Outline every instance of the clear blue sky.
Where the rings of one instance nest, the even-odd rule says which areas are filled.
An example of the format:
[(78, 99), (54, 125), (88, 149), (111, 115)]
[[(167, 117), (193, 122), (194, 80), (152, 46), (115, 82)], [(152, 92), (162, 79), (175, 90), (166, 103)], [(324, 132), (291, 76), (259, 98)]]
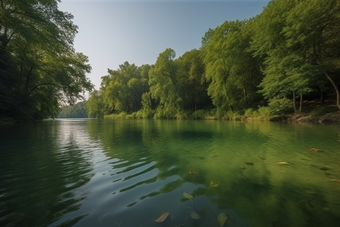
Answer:
[(74, 45), (77, 52), (81, 52), (88, 56), (92, 67), (92, 71), (88, 76), (98, 90), (101, 82), (101, 77), (107, 75), (107, 69), (118, 69), (119, 65), (127, 61), (131, 64), (133, 63), (140, 67), (143, 64), (154, 64), (159, 54), (167, 48), (171, 48), (175, 50), (177, 57), (194, 48), (198, 49), (201, 44), (201, 39), (209, 28), (214, 28), (220, 25), (227, 20), (242, 20), (259, 15), (270, 0), (219, 0), (215, 1), (199, 0), (155, 0), (151, 1), (141, 0), (120, 0), (63, 0), (59, 5), (59, 10), (70, 12), (74, 17), (74, 23), (79, 26), (78, 33), (75, 39)]

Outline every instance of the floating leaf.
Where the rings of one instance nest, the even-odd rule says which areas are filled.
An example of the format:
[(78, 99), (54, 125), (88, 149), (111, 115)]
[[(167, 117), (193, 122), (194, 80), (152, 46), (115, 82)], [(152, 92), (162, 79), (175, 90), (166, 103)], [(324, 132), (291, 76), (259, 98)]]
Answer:
[(187, 174), (190, 176), (194, 176), (198, 174), (197, 172), (189, 170)]
[(288, 165), (293, 163), (290, 162), (278, 162), (278, 164), (283, 165)]
[(103, 214), (97, 219), (101, 222), (109, 212), (107, 213)]
[(167, 212), (163, 213), (160, 217), (155, 220), (155, 222), (160, 222), (158, 223), (162, 222), (168, 217), (169, 213), (168, 210)]
[(317, 148), (313, 147), (310, 149), (310, 151), (315, 152), (322, 152), (324, 151)]
[(218, 187), (219, 185), (219, 183), (211, 181), (210, 183), (210, 187)]
[(192, 204), (193, 202), (193, 196), (185, 192), (183, 192), (183, 196), (188, 199), (191, 200)]
[(330, 181), (340, 183), (340, 180), (336, 179), (330, 179)]
[(220, 214), (219, 214), (217, 218), (220, 225), (220, 227), (222, 227), (226, 221), (227, 219), (227, 218), (226, 214), (223, 212)]
[(191, 218), (194, 219), (200, 219), (200, 218), (198, 214), (194, 212), (191, 212), (190, 215)]

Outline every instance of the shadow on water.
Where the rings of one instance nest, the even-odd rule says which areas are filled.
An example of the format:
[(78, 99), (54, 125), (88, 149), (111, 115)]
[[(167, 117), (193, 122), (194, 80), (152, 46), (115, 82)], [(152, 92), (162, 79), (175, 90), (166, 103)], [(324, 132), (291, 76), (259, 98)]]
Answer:
[[(0, 215), (0, 226), (47, 226), (67, 214), (78, 210), (82, 200), (86, 199), (87, 193), (79, 191), (80, 188), (91, 180), (93, 174), (90, 173), (92, 169), (91, 164), (85, 154), (81, 152), (81, 145), (74, 134), (77, 129), (76, 125), (66, 128), (60, 125), (56, 122), (51, 121), (33, 124), (17, 125), (5, 127), (1, 128), (0, 142), (1, 146), (0, 159), (1, 204)], [(84, 214), (75, 216), (65, 222), (62, 226), (71, 226), (88, 215)]]

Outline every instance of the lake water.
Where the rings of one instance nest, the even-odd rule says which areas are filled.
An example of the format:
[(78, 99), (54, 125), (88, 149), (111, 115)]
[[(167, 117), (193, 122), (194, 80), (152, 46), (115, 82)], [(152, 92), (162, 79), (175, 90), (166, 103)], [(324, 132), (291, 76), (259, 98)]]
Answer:
[[(340, 226), (340, 125), (290, 124), (263, 122), (193, 121), (153, 120), (107, 120), (85, 119), (58, 119), (19, 125), (0, 125), (0, 226), (75, 226), (160, 227), (221, 226), (217, 217), (223, 213), (228, 217), (223, 226), (254, 226)], [(161, 224), (154, 221), (165, 212), (170, 213)], [(288, 162), (293, 164), (279, 164), (279, 162)]]

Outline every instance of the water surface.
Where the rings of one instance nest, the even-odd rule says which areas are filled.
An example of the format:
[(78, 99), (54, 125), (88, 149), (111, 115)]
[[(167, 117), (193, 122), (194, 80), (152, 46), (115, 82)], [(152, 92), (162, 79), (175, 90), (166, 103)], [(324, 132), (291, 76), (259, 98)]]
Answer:
[[(0, 226), (118, 226), (123, 227), (142, 226), (146, 227), (159, 226), (220, 226), (217, 219), (219, 214), (225, 213), (228, 218), (224, 226), (338, 226), (340, 222), (340, 184), (334, 180), (340, 180), (340, 129), (338, 125), (289, 124), (262, 122), (249, 123), (218, 121), (119, 120), (71, 119), (63, 119), (18, 125), (0, 126)], [(168, 210), (169, 215), (162, 224), (153, 221)], [(183, 196), (184, 192), (193, 196), (192, 201)], [(277, 162), (288, 162), (293, 164), (282, 165)], [(200, 219), (194, 219), (193, 213), (198, 215)]]

